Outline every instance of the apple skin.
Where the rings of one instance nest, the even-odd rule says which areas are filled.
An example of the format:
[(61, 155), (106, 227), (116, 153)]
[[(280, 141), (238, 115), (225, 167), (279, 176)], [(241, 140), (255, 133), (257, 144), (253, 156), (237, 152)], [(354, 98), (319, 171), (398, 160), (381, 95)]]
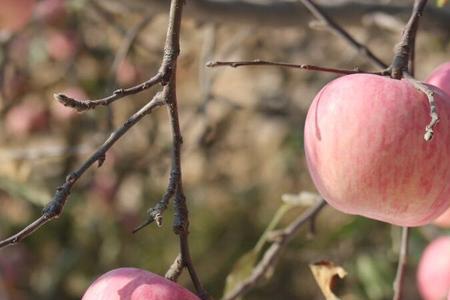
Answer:
[(333, 207), (345, 213), (355, 214), (401, 226), (420, 226), (430, 222), (444, 211), (450, 205), (450, 156), (450, 98), (443, 91), (431, 86), (434, 92), (440, 121), (435, 128), (433, 140), (426, 142), (423, 137), (425, 126), (430, 122), (428, 101), (425, 95), (417, 90), (405, 80), (396, 80), (385, 77), (367, 74), (354, 74), (341, 77), (327, 84), (314, 99), (308, 111), (304, 132), (304, 140), (307, 165), (313, 180), (322, 197)]
[(87, 290), (81, 300), (144, 300), (200, 300), (197, 296), (179, 285), (160, 276), (147, 271), (135, 268), (120, 268), (107, 272), (93, 282)]
[(417, 282), (419, 291), (424, 300), (441, 300), (446, 298), (444, 297), (448, 294), (450, 287), (450, 236), (443, 236), (432, 241), (425, 249), (420, 259), (417, 272)]
[(430, 76), (426, 79), (426, 82), (441, 89), (449, 95), (450, 95), (450, 61), (439, 66), (431, 72)]

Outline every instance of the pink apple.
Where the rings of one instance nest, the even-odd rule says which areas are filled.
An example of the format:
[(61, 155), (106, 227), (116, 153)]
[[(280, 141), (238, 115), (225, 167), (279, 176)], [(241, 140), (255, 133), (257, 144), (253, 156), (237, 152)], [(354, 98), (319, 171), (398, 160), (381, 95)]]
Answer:
[(435, 68), (427, 79), (426, 82), (439, 88), (446, 92), (449, 96), (450, 94), (450, 61), (439, 66), (436, 69)]
[(66, 17), (66, 13), (65, 0), (43, 0), (38, 2), (35, 9), (35, 14), (36, 18), (45, 22), (49, 24), (55, 24), (62, 23)]
[(306, 158), (308, 167), (313, 180), (319, 192), (330, 205), (345, 213), (361, 215), (370, 218), (402, 226), (417, 226), (429, 223), (446, 209), (450, 202), (450, 98), (442, 90), (433, 87), (440, 121), (435, 128), (434, 138), (428, 142), (424, 140), (424, 128), (430, 122), (428, 98), (405, 80), (396, 80), (380, 76), (365, 74), (355, 74), (341, 77), (327, 84), (314, 99), (307, 114), (304, 135)]
[(120, 62), (116, 71), (116, 79), (119, 85), (122, 86), (127, 86), (132, 84), (135, 83), (139, 75), (137, 69), (128, 59), (125, 59)]
[(54, 31), (49, 34), (47, 42), (47, 49), (49, 56), (59, 61), (65, 61), (71, 59), (75, 54), (77, 50), (78, 44), (75, 34), (71, 32), (66, 32)]
[(1, 0), (0, 7), (0, 32), (2, 31), (15, 32), (20, 30), (30, 21), (35, 3), (35, 0)]
[(417, 280), (419, 291), (424, 300), (441, 300), (445, 298), (449, 291), (450, 287), (450, 236), (446, 236), (435, 239), (427, 246), (420, 259), (417, 272)]
[(450, 209), (447, 209), (444, 213), (437, 217), (432, 223), (438, 226), (446, 228), (450, 228)]
[(132, 300), (195, 300), (200, 300), (197, 296), (181, 286), (158, 275), (140, 269), (132, 268), (120, 268), (108, 272), (99, 277), (87, 290), (81, 300), (119, 300), (123, 299)]
[(7, 112), (4, 122), (5, 127), (5, 131), (9, 134), (16, 137), (24, 137), (33, 132), (41, 130), (47, 128), (49, 119), (47, 110), (44, 106), (41, 101), (36, 100), (27, 98), (24, 102), (13, 107)]

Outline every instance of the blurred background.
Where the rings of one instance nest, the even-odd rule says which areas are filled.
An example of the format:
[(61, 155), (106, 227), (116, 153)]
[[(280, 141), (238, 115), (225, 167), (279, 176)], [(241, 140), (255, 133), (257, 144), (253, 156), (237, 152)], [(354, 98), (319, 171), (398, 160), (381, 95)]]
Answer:
[[(184, 185), (190, 211), (190, 242), (194, 263), (207, 290), (218, 300), (222, 295), (226, 278), (239, 258), (252, 249), (282, 203), (282, 195), (316, 191), (306, 169), (302, 140), (303, 125), (308, 107), (314, 96), (335, 75), (275, 67), (205, 68), (209, 60), (242, 60), (261, 59), (351, 69), (357, 66), (366, 70), (375, 70), (365, 59), (309, 16), (303, 7), (293, 2), (271, 1), (238, 2), (234, 1), (190, 0), (183, 21), (178, 76), (179, 108), (184, 141), (182, 158)], [(102, 107), (81, 114), (57, 104), (52, 95), (61, 92), (79, 99), (102, 98), (118, 88), (131, 86), (147, 79), (157, 71), (161, 60), (167, 24), (168, 1), (46, 0), (1, 0), (0, 6), (0, 238), (11, 235), (36, 218), (69, 172), (78, 166), (120, 125), (151, 98), (157, 88), (115, 102), (110, 108)], [(163, 275), (178, 253), (178, 241), (171, 228), (173, 209), (166, 210), (163, 227), (150, 226), (134, 235), (130, 231), (146, 218), (145, 212), (158, 201), (166, 189), (170, 164), (171, 138), (166, 109), (161, 109), (141, 121), (108, 152), (103, 167), (90, 169), (75, 185), (62, 217), (46, 225), (20, 244), (0, 250), (0, 299), (79, 299), (89, 284), (99, 275), (114, 268), (125, 266), (143, 268)], [(314, 236), (305, 226), (283, 253), (270, 278), (246, 295), (244, 299), (323, 299), (307, 264), (323, 259), (331, 260), (345, 268), (349, 274), (339, 286), (338, 293), (343, 299), (391, 299), (401, 230), (383, 223), (343, 214), (327, 206), (318, 216)], [(381, 1), (326, 1), (331, 15), (386, 62), (391, 62), (393, 50), (411, 8), (412, 1)], [(437, 8), (431, 0), (417, 39), (417, 78), (424, 79), (433, 68), (450, 59), (450, 13), (448, 8)], [(405, 299), (418, 299), (415, 280), (416, 264), (425, 245), (435, 237), (450, 232), (430, 225), (412, 230)], [(292, 208), (282, 219), (280, 228), (305, 210), (302, 206)], [(192, 290), (186, 271), (179, 282)]]

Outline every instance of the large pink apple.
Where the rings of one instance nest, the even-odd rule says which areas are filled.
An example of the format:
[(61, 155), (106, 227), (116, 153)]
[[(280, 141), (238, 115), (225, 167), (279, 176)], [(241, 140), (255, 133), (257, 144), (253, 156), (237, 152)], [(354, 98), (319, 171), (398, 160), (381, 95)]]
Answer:
[(133, 268), (120, 268), (108, 272), (104, 274), (92, 283), (83, 296), (82, 300), (160, 300), (200, 300), (197, 296), (179, 285), (160, 276), (144, 270)]
[(447, 93), (449, 96), (450, 94), (450, 61), (439, 66), (436, 69), (435, 68), (427, 79), (426, 82), (441, 89)]
[(417, 277), (418, 289), (424, 300), (444, 300), (450, 290), (450, 236), (446, 236), (435, 239), (427, 246), (420, 259), (417, 272)]
[(331, 206), (346, 213), (360, 215), (402, 226), (418, 226), (428, 223), (444, 211), (450, 203), (450, 97), (437, 88), (431, 87), (435, 92), (435, 98), (440, 121), (435, 128), (434, 137), (428, 142), (424, 140), (424, 128), (430, 122), (428, 98), (405, 80), (396, 80), (385, 77), (367, 74), (355, 74), (341, 77), (327, 84), (313, 100), (307, 115), (304, 133), (305, 149), (308, 168), (318, 190)]

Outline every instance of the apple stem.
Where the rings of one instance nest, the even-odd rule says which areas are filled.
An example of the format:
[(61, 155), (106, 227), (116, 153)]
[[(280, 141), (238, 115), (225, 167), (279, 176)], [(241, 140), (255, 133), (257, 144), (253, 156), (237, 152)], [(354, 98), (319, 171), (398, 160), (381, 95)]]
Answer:
[(409, 227), (402, 227), (401, 243), (399, 253), (399, 258), (396, 275), (393, 286), (394, 290), (394, 295), (393, 300), (402, 300), (402, 288), (404, 280), (404, 277), (407, 265), (407, 261), (409, 236)]

